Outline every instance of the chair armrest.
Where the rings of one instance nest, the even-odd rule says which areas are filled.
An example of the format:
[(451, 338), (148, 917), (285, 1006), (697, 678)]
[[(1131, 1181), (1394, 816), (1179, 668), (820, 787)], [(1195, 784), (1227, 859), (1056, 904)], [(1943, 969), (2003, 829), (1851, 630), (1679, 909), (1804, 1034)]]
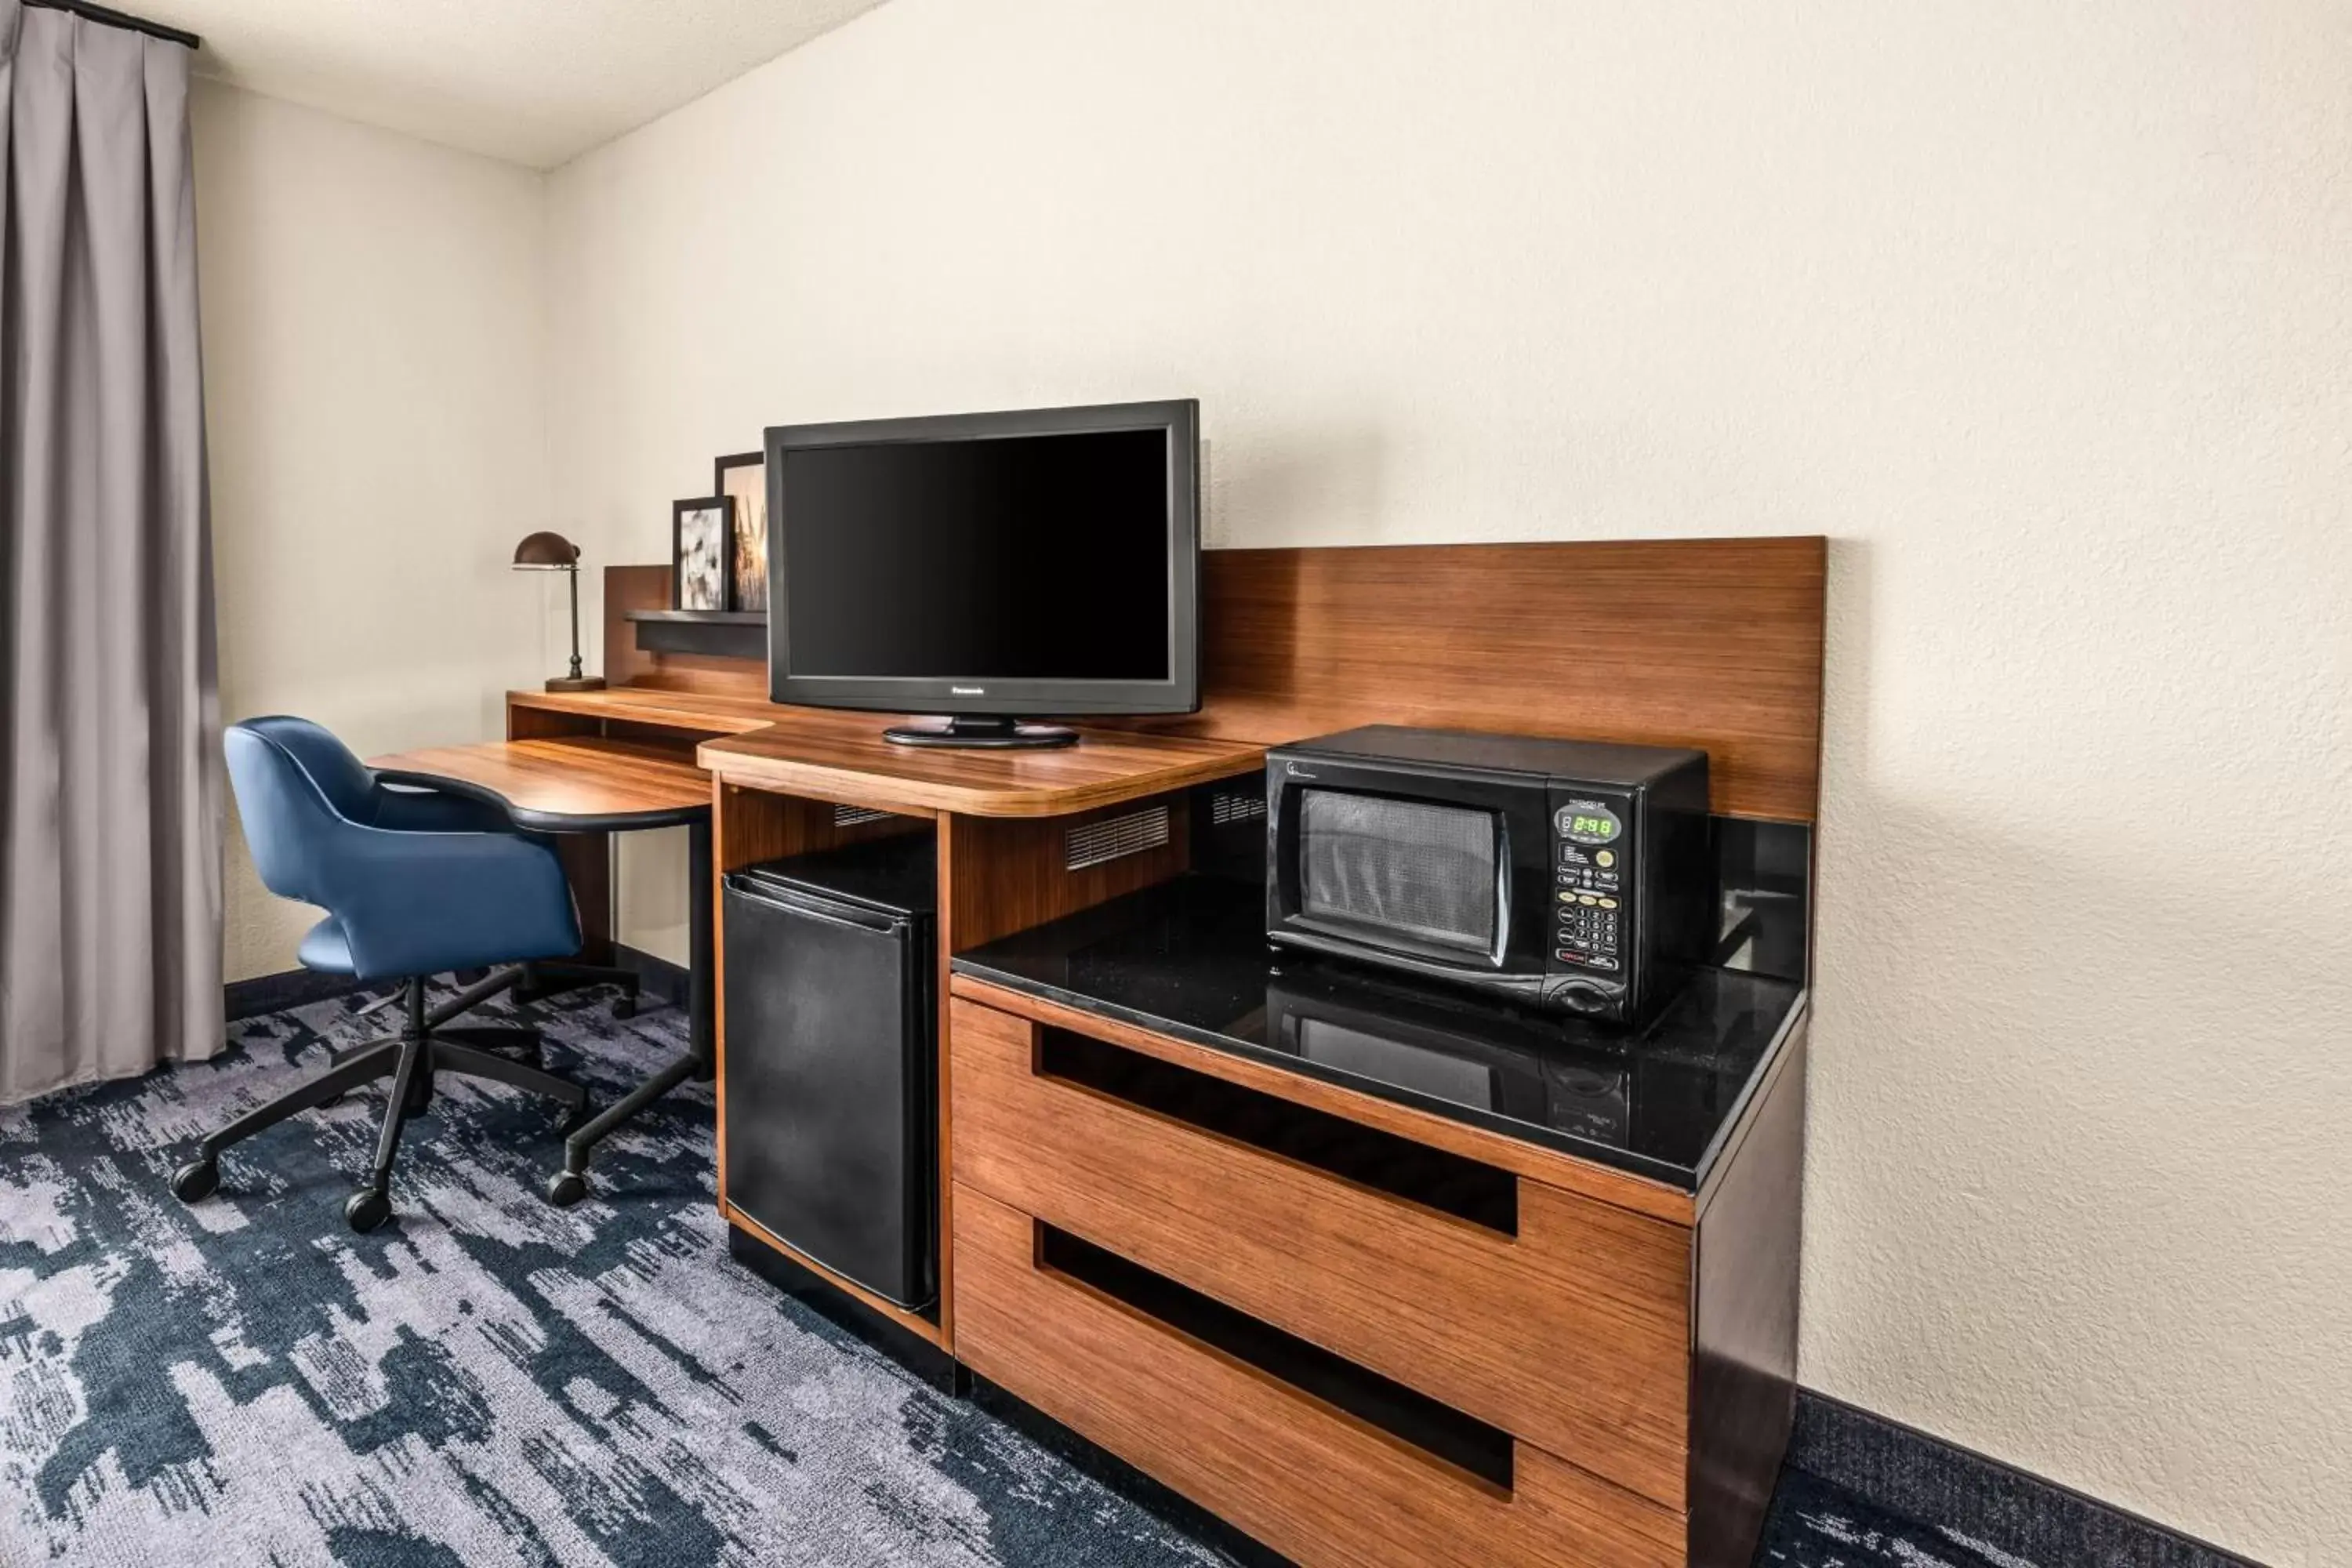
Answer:
[(341, 925), (361, 979), (403, 977), (499, 963), (566, 956), (579, 950), (582, 935), (572, 896), (557, 856), (546, 844), (509, 832), (476, 833), (417, 832), (363, 826), (338, 819), (320, 900)]
[(378, 778), (375, 815), (370, 826), (402, 832), (500, 833), (515, 831), (507, 811), (491, 802), (463, 794), (403, 779), (395, 783)]

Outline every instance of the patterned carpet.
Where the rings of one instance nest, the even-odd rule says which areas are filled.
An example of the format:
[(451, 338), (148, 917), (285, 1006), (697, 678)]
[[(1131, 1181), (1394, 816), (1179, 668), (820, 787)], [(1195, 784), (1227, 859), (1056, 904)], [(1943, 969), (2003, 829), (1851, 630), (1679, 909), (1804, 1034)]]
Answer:
[[(433, 1110), (410, 1126), (394, 1183), (394, 1221), (365, 1238), (343, 1226), (341, 1203), (370, 1160), (381, 1100), (373, 1091), (291, 1121), (223, 1156), (221, 1194), (191, 1208), (170, 1196), (167, 1178), (196, 1135), (323, 1066), (326, 1050), (380, 1032), (337, 1000), (231, 1026), (235, 1047), (218, 1059), (0, 1111), (0, 1564), (615, 1564), (1174, 1565), (1224, 1561), (966, 1403), (942, 1395), (730, 1262), (715, 1205), (709, 1092), (684, 1091), (600, 1151), (593, 1196), (570, 1211), (547, 1206), (538, 1192), (557, 1154), (553, 1110), (506, 1089), (445, 1078)], [(1791, 1471), (1759, 1562), (1775, 1568), (2039, 1568), (1901, 1521)], [(603, 1103), (682, 1046), (682, 1019), (667, 1008), (616, 1024), (602, 992), (541, 1004), (551, 1067), (590, 1081)]]

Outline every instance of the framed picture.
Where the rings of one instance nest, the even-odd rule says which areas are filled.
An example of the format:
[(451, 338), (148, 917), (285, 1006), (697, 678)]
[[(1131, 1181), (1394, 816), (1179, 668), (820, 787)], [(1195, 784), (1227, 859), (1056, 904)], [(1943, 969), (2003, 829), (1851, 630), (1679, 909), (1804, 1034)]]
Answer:
[(763, 612), (768, 608), (766, 489), (763, 452), (755, 451), (715, 459), (713, 492), (731, 500), (733, 546), (728, 608), (739, 611)]
[(728, 608), (728, 586), (732, 547), (732, 502), (723, 495), (674, 501), (673, 607), (683, 610), (721, 611)]

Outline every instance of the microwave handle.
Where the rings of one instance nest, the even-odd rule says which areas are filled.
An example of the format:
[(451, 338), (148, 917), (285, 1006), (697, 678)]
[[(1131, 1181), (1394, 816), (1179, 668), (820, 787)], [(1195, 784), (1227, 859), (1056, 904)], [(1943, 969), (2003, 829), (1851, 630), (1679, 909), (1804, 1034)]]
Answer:
[[(1513, 883), (1513, 861), (1509, 818), (1498, 811), (1495, 816), (1496, 838), (1496, 926), (1491, 960), (1500, 968), (1507, 957), (1509, 935), (1513, 929), (1512, 887)], [(1544, 931), (1545, 950), (1549, 951), (1549, 931)], [(1549, 922), (1550, 915), (1548, 908), (1542, 918)]]

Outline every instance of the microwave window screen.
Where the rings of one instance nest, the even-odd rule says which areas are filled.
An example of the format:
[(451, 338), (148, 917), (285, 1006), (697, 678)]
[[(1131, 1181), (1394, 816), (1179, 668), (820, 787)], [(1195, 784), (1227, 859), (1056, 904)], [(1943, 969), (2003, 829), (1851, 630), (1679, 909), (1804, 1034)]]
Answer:
[(1485, 1110), (1496, 1109), (1498, 1075), (1495, 1068), (1402, 1042), (1384, 1038), (1308, 1016), (1299, 1021), (1297, 1038), (1301, 1058), (1360, 1078), (1422, 1093), (1450, 1102)]
[(1302, 791), (1298, 868), (1301, 912), (1310, 918), (1343, 922), (1484, 956), (1492, 952), (1496, 938), (1499, 834), (1492, 812), (1329, 790)]

